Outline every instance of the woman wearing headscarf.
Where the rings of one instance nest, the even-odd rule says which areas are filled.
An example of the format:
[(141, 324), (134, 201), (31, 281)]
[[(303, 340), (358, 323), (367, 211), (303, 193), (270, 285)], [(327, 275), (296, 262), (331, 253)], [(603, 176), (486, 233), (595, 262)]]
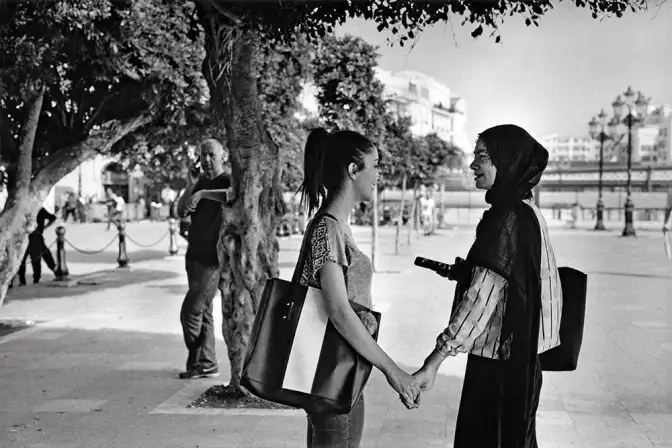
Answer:
[(562, 304), (560, 280), (545, 220), (532, 201), (532, 190), (538, 183), (547, 164), (548, 152), (522, 128), (514, 125), (501, 125), (486, 130), (479, 135), (474, 153), (475, 160), (469, 167), (474, 171), (477, 188), (487, 190), (486, 201), (490, 205), (476, 229), (476, 239), (465, 260), (457, 265), (450, 275), (457, 283), (452, 312), (448, 327), (439, 335), (435, 348), (415, 375), (425, 392), (432, 386), (440, 364), (448, 357), (460, 353), (469, 353), (457, 421), (454, 448), (524, 448), (537, 447), (535, 419), (542, 382), (542, 375), (539, 354), (559, 345), (559, 327)]

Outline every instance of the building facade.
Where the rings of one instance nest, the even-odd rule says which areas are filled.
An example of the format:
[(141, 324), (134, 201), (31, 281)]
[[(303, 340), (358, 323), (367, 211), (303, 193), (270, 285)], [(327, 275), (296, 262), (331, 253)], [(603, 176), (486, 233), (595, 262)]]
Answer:
[(44, 203), (45, 208), (53, 211), (62, 207), (68, 192), (72, 192), (84, 198), (87, 202), (96, 203), (105, 201), (108, 188), (124, 198), (127, 204), (137, 202), (140, 197), (145, 195), (145, 182), (142, 174), (139, 170), (129, 173), (114, 159), (97, 154), (93, 159), (85, 161), (77, 168), (61, 179), (51, 190)]
[[(654, 164), (672, 162), (672, 141), (671, 137), (672, 119), (672, 108), (668, 105), (650, 106), (647, 115), (641, 124), (632, 130), (631, 142), (633, 163)], [(566, 162), (586, 162), (599, 160), (600, 144), (598, 140), (593, 139), (589, 136), (574, 137), (551, 134), (538, 139), (549, 150), (549, 161), (561, 163)], [(628, 141), (627, 128), (625, 124), (620, 124), (617, 129), (616, 135), (604, 142), (604, 161), (610, 163), (626, 163), (628, 158)]]
[(549, 151), (549, 162), (571, 162), (596, 160), (599, 156), (599, 143), (587, 136), (583, 137), (573, 137), (561, 136), (557, 134), (551, 134), (539, 138), (539, 142)]
[(641, 160), (655, 162), (672, 162), (672, 106), (668, 105), (649, 107), (649, 113), (645, 121), (644, 126), (638, 129), (639, 146), (641, 147)]
[[(414, 135), (423, 136), (433, 132), (446, 141), (458, 147), (465, 153), (471, 153), (473, 148), (467, 137), (465, 128), (467, 119), (466, 100), (461, 97), (454, 95), (448, 87), (431, 77), (422, 73), (413, 71), (392, 72), (378, 68), (375, 73), (384, 86), (386, 98), (390, 101), (391, 111), (401, 116), (409, 116), (412, 124), (411, 130)], [(300, 100), (304, 110), (299, 114), (299, 118), (305, 118), (318, 115), (318, 103), (316, 97), (316, 86), (311, 83), (306, 83), (300, 96)]]
[(392, 72), (378, 68), (376, 71), (378, 79), (384, 84), (385, 93), (391, 104), (392, 111), (397, 114), (410, 117), (412, 125), (411, 130), (414, 134), (420, 136), (435, 133), (441, 138), (460, 148), (464, 153), (471, 153), (473, 149), (466, 135), (467, 108), (465, 99), (454, 94), (446, 85), (427, 75), (416, 71), (408, 71)]

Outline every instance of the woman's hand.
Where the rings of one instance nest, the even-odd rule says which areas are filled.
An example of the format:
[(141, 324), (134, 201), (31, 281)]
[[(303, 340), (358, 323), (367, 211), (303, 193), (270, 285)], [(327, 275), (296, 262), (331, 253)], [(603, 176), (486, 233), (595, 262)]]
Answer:
[(430, 366), (425, 365), (420, 369), (413, 374), (413, 376), (418, 382), (419, 386), (421, 390), (421, 394), (416, 399), (415, 403), (418, 407), (420, 404), (421, 396), (428, 393), (431, 389), (435, 382), (438, 369)]
[(407, 408), (411, 409), (418, 407), (415, 403), (421, 391), (420, 386), (415, 378), (398, 367), (394, 367), (390, 372), (386, 374), (386, 378), (391, 387), (397, 392)]
[(463, 268), (462, 264), (465, 260), (456, 256), (455, 263), (449, 266), (449, 268), (444, 271), (439, 272), (439, 276), (440, 275), (449, 279), (450, 280), (455, 281), (459, 280), (460, 274)]

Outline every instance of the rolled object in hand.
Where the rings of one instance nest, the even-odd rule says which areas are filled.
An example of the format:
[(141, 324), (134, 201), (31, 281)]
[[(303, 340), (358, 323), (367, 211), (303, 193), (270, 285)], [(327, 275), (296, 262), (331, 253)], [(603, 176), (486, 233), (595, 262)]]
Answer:
[(452, 266), (448, 264), (425, 258), (421, 257), (416, 257), (414, 263), (417, 266), (428, 269), (434, 271), (440, 275), (447, 277), (450, 273)]

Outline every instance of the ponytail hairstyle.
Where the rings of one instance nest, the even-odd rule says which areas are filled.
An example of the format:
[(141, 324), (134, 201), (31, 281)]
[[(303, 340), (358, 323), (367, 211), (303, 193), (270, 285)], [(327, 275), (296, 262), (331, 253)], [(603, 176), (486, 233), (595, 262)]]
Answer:
[(355, 131), (345, 130), (329, 133), (323, 128), (316, 128), (310, 132), (306, 144), (304, 158), (304, 179), (297, 193), (301, 193), (301, 207), (307, 207), (309, 216), (321, 205), (328, 195), (336, 193), (342, 186), (348, 174), (348, 167), (350, 163), (355, 163), (357, 172), (364, 168), (364, 156), (375, 150), (373, 143), (365, 136)]

